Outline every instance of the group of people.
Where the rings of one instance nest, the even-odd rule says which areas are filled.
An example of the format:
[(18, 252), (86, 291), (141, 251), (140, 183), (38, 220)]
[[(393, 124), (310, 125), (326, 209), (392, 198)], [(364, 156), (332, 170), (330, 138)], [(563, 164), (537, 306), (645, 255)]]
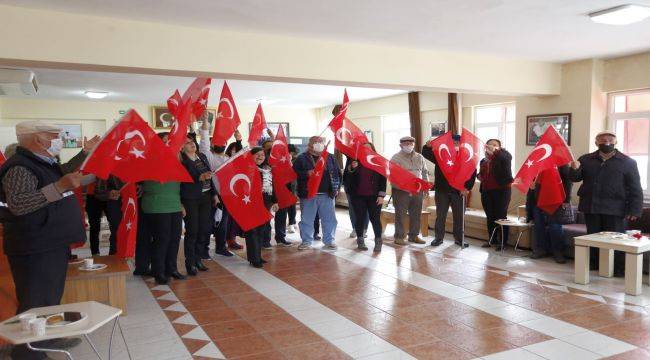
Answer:
[[(86, 231), (82, 219), (82, 210), (72, 191), (87, 184), (85, 210), (88, 216), (91, 253), (99, 255), (99, 233), (102, 213), (106, 214), (111, 232), (109, 254), (116, 253), (116, 233), (121, 220), (120, 191), (125, 184), (114, 175), (103, 181), (75, 171), (99, 141), (98, 137), (85, 141), (82, 151), (64, 165), (57, 161), (62, 145), (58, 127), (37, 121), (29, 121), (16, 125), (18, 145), (12, 148), (13, 153), (0, 168), (0, 202), (7, 204), (0, 208), (0, 219), (4, 226), (4, 252), (8, 257), (17, 295), (19, 312), (35, 307), (59, 304), (62, 295), (71, 244), (86, 242)], [(202, 261), (210, 258), (209, 247), (211, 236), (215, 237), (215, 255), (233, 256), (229, 249), (241, 249), (236, 236), (245, 237), (247, 258), (251, 265), (258, 268), (263, 266), (262, 250), (271, 248), (271, 221), (244, 232), (220, 201), (220, 186), (214, 171), (243, 148), (240, 133), (235, 133), (235, 142), (226, 146), (210, 146), (207, 120), (203, 121), (199, 134), (189, 133), (178, 157), (193, 181), (189, 183), (144, 181), (138, 184), (139, 216), (134, 275), (152, 275), (158, 284), (167, 284), (170, 277), (181, 280), (208, 269)], [(368, 225), (373, 227), (375, 253), (382, 250), (383, 238), (380, 215), (387, 193), (387, 178), (364, 166), (358, 159), (348, 158), (342, 170), (334, 156), (328, 156), (315, 197), (308, 197), (308, 182), (326, 146), (324, 137), (312, 136), (305, 152), (299, 154), (293, 145), (289, 149), (297, 180), (287, 185), (298, 197), (301, 214), (298, 226), (301, 240), (297, 250), (310, 249), (321, 228), (324, 250), (336, 250), (335, 235), (337, 224), (334, 202), (342, 185), (345, 189), (358, 250), (368, 250), (365, 241)], [(595, 143), (598, 149), (559, 169), (566, 196), (564, 203), (570, 203), (573, 182), (581, 182), (579, 210), (585, 215), (588, 233), (625, 230), (626, 222), (641, 216), (643, 196), (636, 162), (616, 149), (616, 134), (604, 131), (596, 136)], [(466, 199), (477, 178), (480, 182), (481, 201), (486, 214), (488, 234), (495, 234), (497, 244), (507, 244), (508, 232), (495, 232), (495, 221), (507, 217), (513, 179), (511, 169), (512, 157), (497, 138), (486, 141), (484, 158), (460, 191), (451, 186), (438, 166), (435, 170), (436, 233), (430, 246), (441, 245), (445, 234), (445, 222), (450, 206), (454, 217), (453, 237), (457, 245), (464, 246), (462, 226)], [(274, 213), (275, 241), (279, 246), (291, 246), (285, 235), (295, 231), (296, 205), (278, 210), (273, 184), (273, 174), (268, 162), (273, 143), (273, 134), (269, 131), (269, 138), (249, 150), (259, 171), (265, 206)], [(553, 255), (558, 262), (564, 262), (562, 227), (552, 213), (548, 214), (536, 206), (541, 184), (537, 180), (531, 187), (527, 197), (528, 220), (534, 222), (533, 259)], [(392, 185), (392, 198), (396, 213), (395, 245), (424, 244), (419, 232), (423, 198), (429, 189), (413, 195)], [(431, 145), (424, 145), (421, 153), (415, 152), (415, 138), (407, 136), (400, 139), (400, 150), (390, 160), (418, 178), (429, 181), (426, 159), (437, 165)], [(176, 265), (181, 237), (184, 237), (185, 275), (180, 273)], [(622, 254), (615, 254), (615, 274), (621, 274), (623, 266)], [(168, 142), (168, 133), (158, 133), (163, 142)], [(404, 221), (408, 216), (409, 228), (404, 230)], [(456, 134), (453, 139), (457, 147), (460, 139)], [(361, 144), (374, 150), (372, 143)]]

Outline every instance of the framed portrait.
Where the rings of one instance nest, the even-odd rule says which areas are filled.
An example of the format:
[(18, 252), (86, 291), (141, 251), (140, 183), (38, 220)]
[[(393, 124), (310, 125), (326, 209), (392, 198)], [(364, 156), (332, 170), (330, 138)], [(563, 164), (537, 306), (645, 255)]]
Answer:
[(446, 133), (447, 131), (447, 122), (436, 122), (430, 124), (431, 130), (431, 138), (436, 138)]
[[(278, 133), (278, 130), (281, 125), (283, 128), (284, 133), (287, 139), (291, 138), (290, 137), (290, 130), (289, 123), (287, 122), (267, 122), (267, 128), (271, 130), (272, 131), (274, 135)], [(267, 133), (263, 131), (262, 138), (264, 140), (268, 138), (268, 137)], [(252, 128), (252, 122), (248, 122), (248, 126), (249, 134)]]
[[(172, 124), (175, 119), (166, 106), (152, 106), (152, 113), (153, 124), (154, 129), (167, 130), (171, 129)], [(214, 127), (214, 122), (216, 118), (217, 110), (216, 108), (207, 108), (206, 110), (208, 114), (208, 120), (210, 124), (210, 132), (211, 134)]]
[(571, 113), (564, 113), (560, 114), (533, 115), (527, 116), (526, 139), (526, 145), (534, 146), (549, 126), (554, 126), (558, 133), (561, 135), (568, 145), (570, 145), (571, 123)]
[(63, 143), (63, 148), (80, 148), (83, 146), (82, 125), (80, 124), (64, 124), (62, 125), (56, 124), (63, 129), (59, 135), (59, 137)]

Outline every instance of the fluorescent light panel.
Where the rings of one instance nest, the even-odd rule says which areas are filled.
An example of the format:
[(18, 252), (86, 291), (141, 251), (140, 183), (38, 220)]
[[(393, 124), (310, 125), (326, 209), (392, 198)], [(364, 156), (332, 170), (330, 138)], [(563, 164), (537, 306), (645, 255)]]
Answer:
[(599, 11), (589, 14), (591, 20), (597, 23), (612, 25), (626, 25), (641, 21), (650, 16), (650, 7), (638, 5), (627, 4)]
[(94, 99), (102, 99), (108, 96), (108, 92), (96, 91), (85, 91), (85, 95), (89, 98)]

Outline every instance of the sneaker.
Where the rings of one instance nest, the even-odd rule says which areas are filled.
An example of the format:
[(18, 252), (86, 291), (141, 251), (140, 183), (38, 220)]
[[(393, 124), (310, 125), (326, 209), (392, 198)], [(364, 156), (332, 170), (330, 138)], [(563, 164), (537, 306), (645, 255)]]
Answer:
[(227, 257), (231, 257), (234, 255), (231, 252), (226, 249), (222, 249), (224, 250), (215, 251), (215, 254)]
[(417, 236), (414, 238), (409, 238), (409, 240), (408, 241), (413, 243), (420, 244), (424, 244), (427, 242), (421, 238), (422, 237)]
[(296, 232), (295, 227), (295, 225), (289, 225), (287, 228), (287, 233), (288, 233), (292, 234)]
[(337, 248), (338, 248), (336, 244), (332, 243), (331, 244), (327, 244), (323, 246), (323, 249), (326, 250), (337, 250)]
[(404, 239), (395, 239), (394, 243), (397, 245), (408, 245), (408, 242)]
[(354, 231), (352, 231), (349, 236), (349, 238), (356, 238), (357, 236), (356, 237), (356, 232)]
[(277, 245), (283, 247), (291, 247), (293, 244), (290, 242), (285, 240), (283, 241), (277, 242)]
[(311, 245), (307, 244), (300, 244), (297, 249), (300, 250), (306, 250), (311, 249)]
[(269, 244), (264, 244), (266, 245), (262, 245), (262, 249), (265, 250), (272, 250), (272, 246)]

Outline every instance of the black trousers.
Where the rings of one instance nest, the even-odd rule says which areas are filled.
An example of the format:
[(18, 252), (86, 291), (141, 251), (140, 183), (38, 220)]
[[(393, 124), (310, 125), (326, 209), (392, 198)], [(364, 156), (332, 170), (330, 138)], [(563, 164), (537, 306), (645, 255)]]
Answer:
[(445, 233), (445, 223), (449, 208), (451, 206), (453, 214), (453, 235), (456, 242), (460, 242), (462, 238), (463, 223), (464, 219), (462, 198), (459, 192), (455, 191), (444, 192), (442, 191), (436, 191), (435, 194), (436, 214), (435, 233), (435, 240), (443, 240)]
[(295, 203), (287, 208), (287, 210), (289, 221), (289, 225), (296, 225), (296, 212), (297, 214), (296, 205)]
[(182, 199), (183, 206), (185, 207), (186, 215), (184, 219), (185, 225), (184, 249), (185, 255), (185, 263), (190, 266), (193, 265), (203, 257), (209, 257), (208, 250), (213, 221), (212, 212), (212, 198), (209, 192), (205, 192), (199, 199)]
[(87, 195), (85, 209), (88, 217), (89, 227), (89, 239), (91, 251), (91, 255), (99, 255), (99, 236), (101, 225), (101, 220), (102, 216), (106, 211), (106, 202), (98, 200), (92, 195)]
[(226, 239), (228, 235), (228, 224), (230, 220), (230, 216), (226, 208), (221, 209), (222, 213), (221, 221), (218, 223), (214, 223), (214, 215), (218, 207), (212, 207), (211, 220), (214, 224), (213, 225), (213, 234), (215, 238), (215, 249), (217, 252), (226, 250)]
[(245, 232), (244, 236), (245, 236), (246, 247), (247, 259), (251, 264), (261, 264), (261, 250), (264, 239), (267, 224), (270, 227), (269, 223), (262, 225)]
[(270, 223), (265, 223), (267, 224), (263, 225), (263, 239), (262, 244), (265, 246), (271, 246), (272, 227), (271, 227)]
[(138, 208), (138, 223), (135, 254), (135, 271), (142, 273), (146, 273), (150, 270), (151, 262), (152, 242), (152, 238), (150, 230), (141, 207)]
[[(292, 206), (278, 210), (275, 214), (274, 225), (275, 235), (275, 239), (276, 243), (283, 243), (286, 239), (287, 218), (289, 210)], [(295, 203), (293, 206), (295, 207)]]
[(106, 207), (105, 211), (108, 223), (109, 223), (110, 234), (109, 241), (110, 245), (109, 250), (109, 255), (114, 255), (117, 251), (117, 239), (116, 239), (119, 226), (122, 217), (121, 204), (121, 200), (110, 200), (106, 202)]
[(358, 239), (363, 239), (363, 235), (366, 230), (365, 218), (368, 217), (373, 228), (375, 239), (380, 239), (382, 235), (381, 223), (380, 221), (381, 205), (377, 205), (377, 196), (353, 196), (351, 198), (352, 203), (355, 214), (356, 224), (354, 224), (355, 231)]
[[(625, 219), (622, 217), (610, 215), (594, 214), (584, 214), (588, 234), (596, 233), (601, 231), (624, 232), (626, 227)], [(620, 273), (624, 272), (625, 266), (625, 253), (620, 251), (614, 251), (614, 270), (616, 273)], [(598, 268), (598, 257), (599, 253), (597, 248), (590, 248), (590, 263), (592, 268)]]
[[(489, 190), (481, 192), (481, 202), (486, 214), (488, 237), (492, 236), (493, 231), (496, 227), (495, 221), (507, 218), (507, 213), (511, 197), (511, 191), (510, 187), (505, 189), (501, 189)], [(509, 231), (508, 227), (504, 227), (503, 234), (503, 243), (507, 245), (509, 236)], [(493, 239), (493, 243), (501, 244), (501, 231), (497, 231)]]
[(315, 217), (314, 224), (314, 236), (316, 236), (319, 234), (320, 226), (320, 219), (318, 214), (317, 212)]
[(153, 238), (152, 247), (152, 272), (154, 276), (167, 276), (177, 271), (177, 257), (182, 229), (182, 215), (180, 211), (173, 213), (149, 213), (144, 215)]

